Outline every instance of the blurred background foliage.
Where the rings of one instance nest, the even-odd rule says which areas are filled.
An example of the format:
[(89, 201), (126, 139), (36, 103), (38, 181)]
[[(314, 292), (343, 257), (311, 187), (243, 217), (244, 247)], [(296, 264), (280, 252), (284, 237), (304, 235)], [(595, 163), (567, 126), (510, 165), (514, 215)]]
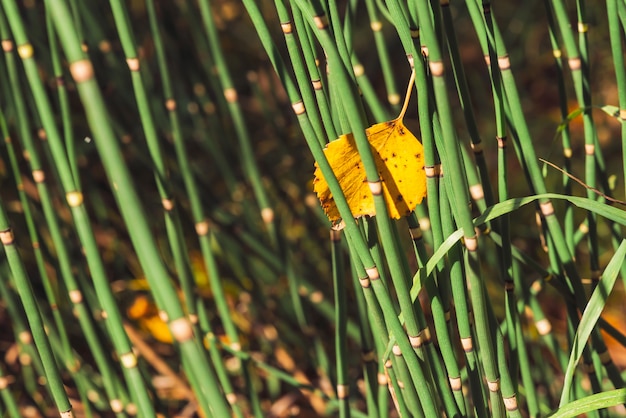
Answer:
[[(201, 199), (215, 234), (212, 243), (231, 314), (245, 349), (258, 362), (278, 368), (317, 390), (294, 393), (270, 372), (260, 372), (255, 383), (263, 394), (261, 404), (267, 416), (315, 416), (324, 412), (334, 395), (332, 385), (333, 328), (331, 264), (328, 241), (328, 224), (311, 189), (313, 162), (289, 104), (241, 1), (213, 0), (210, 5), (231, 76), (238, 95), (264, 185), (272, 201), (278, 230), (300, 276), (299, 295), (305, 303), (307, 323), (299, 323), (280, 253), (275, 251), (244, 173), (235, 128), (217, 81), (206, 41), (198, 32), (201, 25), (194, 1), (157, 1), (160, 24), (190, 164), (201, 191)], [(146, 341), (156, 357), (165, 360), (177, 372), (177, 354), (167, 327), (159, 316), (110, 189), (72, 80), (66, 77), (70, 95), (76, 155), (92, 225), (114, 291), (135, 341)], [(162, 209), (125, 59), (107, 2), (76, 3), (83, 17), (83, 34), (110, 116), (110, 122), (122, 143), (125, 162), (131, 171), (155, 238), (169, 267), (173, 263), (160, 213)], [(552, 50), (549, 41), (543, 1), (498, 3), (496, 17), (503, 31), (538, 155), (560, 166), (558, 127), (561, 122)], [(184, 231), (194, 230), (171, 137), (153, 41), (143, 0), (131, 0), (127, 4), (165, 157), (174, 186), (173, 195), (180, 204)], [(472, 25), (462, 2), (451, 2), (460, 49), (470, 87), (476, 119), (484, 140), (487, 164), (495, 168), (497, 155), (489, 77)], [(606, 11), (601, 7), (589, 9), (593, 104), (618, 104), (607, 30)], [(2, 196), (35, 290), (43, 301), (43, 294), (15, 187), (2, 149)], [(35, 0), (22, 1), (21, 10), (37, 55), (38, 67), (51, 97), (56, 97), (57, 84), (51, 66), (43, 5)], [(378, 57), (371, 52), (373, 39), (366, 13), (362, 7), (353, 20), (353, 47), (382, 103), (387, 101)], [(513, 243), (544, 266), (548, 262), (532, 207), (518, 211), (511, 233)], [(212, 302), (213, 294), (195, 237), (190, 232), (187, 242), (198, 294), (207, 302), (209, 318), (222, 345), (229, 345)], [(619, 173), (621, 162), (618, 121), (598, 110), (594, 113), (599, 140), (611, 174)], [(22, 384), (20, 353), (5, 306), (0, 309), (0, 350), (6, 369)], [(386, 23), (383, 28), (398, 90), (402, 91), (410, 73), (403, 50), (394, 28)], [(190, 399), (177, 380), (154, 379), (165, 412), (174, 416)], [(78, 271), (86, 269), (58, 183), (51, 181), (59, 217)], [(565, 314), (552, 289), (546, 288), (541, 300), (557, 333), (565, 332)], [(570, 122), (573, 141), (573, 174), (582, 178), (584, 154), (581, 116)], [(619, 281), (605, 312), (605, 320), (624, 330), (624, 291)], [(40, 390), (17, 393), (25, 417), (48, 412), (49, 400), (32, 399)], [(33, 206), (35, 219), (42, 220), (37, 189), (22, 157), (20, 161), (24, 188)], [(511, 180), (511, 197), (530, 194), (513, 153), (509, 157)], [(260, 0), (258, 4), (280, 48), (282, 36), (272, 2)], [(42, 247), (52, 279), (56, 277), (54, 246), (45, 227), (41, 227)], [(68, 322), (73, 347), (88, 361), (90, 356), (79, 330)], [(608, 229), (599, 225), (603, 266), (612, 255)], [(349, 357), (360, 357), (356, 324), (349, 323)], [(608, 336), (613, 359), (623, 369), (626, 365), (626, 352)], [(561, 190), (562, 173), (546, 168), (548, 190)], [(15, 112), (2, 93), (0, 99), (11, 133), (15, 130)], [(498, 317), (503, 315), (500, 284), (492, 280), (490, 288)], [(579, 245), (576, 257), (583, 278), (590, 275), (585, 248)], [(46, 141), (30, 96), (32, 132)], [(485, 255), (485, 277), (496, 273), (495, 253)], [(459, 133), (466, 131), (459, 103), (452, 102)], [(408, 126), (418, 133), (415, 106), (407, 113)], [(67, 297), (60, 291), (63, 316), (72, 318)], [(356, 303), (350, 295), (348, 317), (355, 317)], [(4, 66), (0, 72), (0, 87), (9, 84)], [(234, 358), (225, 354), (227, 367), (238, 368)], [(234, 382), (239, 391), (247, 386), (240, 375)], [(412, 260), (410, 242), (404, 234), (405, 252)], [(351, 367), (350, 377), (360, 379), (360, 369)], [(574, 194), (584, 194), (584, 188), (574, 185)], [(50, 315), (50, 307), (42, 304), (44, 315)], [(48, 161), (46, 165), (53, 178), (55, 172)], [(579, 222), (586, 216), (581, 210), (576, 217)], [(574, 111), (578, 105), (573, 100), (569, 110)], [(459, 137), (469, 148), (468, 137)], [(450, 72), (449, 86), (455, 86)], [(390, 116), (396, 111), (388, 105)]]

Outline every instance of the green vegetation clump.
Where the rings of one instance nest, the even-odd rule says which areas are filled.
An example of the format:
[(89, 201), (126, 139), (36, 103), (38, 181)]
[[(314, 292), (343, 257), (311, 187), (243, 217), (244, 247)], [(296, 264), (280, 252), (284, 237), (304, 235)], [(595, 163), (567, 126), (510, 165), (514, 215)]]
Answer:
[[(549, 0), (512, 5), (484, 2), (247, 0), (93, 1), (0, 1), (0, 129), (5, 140), (0, 164), (0, 328), (0, 416), (123, 417), (457, 417), (620, 416), (624, 414), (625, 281), (626, 69), (624, 64), (625, 2), (612, 0), (588, 10), (584, 1)], [(408, 156), (409, 129), (421, 143)]]

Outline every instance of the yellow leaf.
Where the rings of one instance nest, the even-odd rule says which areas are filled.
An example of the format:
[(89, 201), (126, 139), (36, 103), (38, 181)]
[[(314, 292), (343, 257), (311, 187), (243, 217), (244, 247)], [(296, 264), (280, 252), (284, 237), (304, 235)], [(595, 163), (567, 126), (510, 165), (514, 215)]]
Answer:
[[(403, 125), (403, 118), (408, 107), (416, 72), (412, 70), (402, 110), (396, 119), (376, 124), (366, 129), (366, 134), (380, 179), (389, 216), (394, 219), (409, 215), (426, 195), (426, 181), (422, 143)], [(354, 218), (375, 215), (374, 200), (367, 181), (364, 167), (357, 149), (352, 133), (341, 136), (336, 140), (329, 143), (324, 150), (327, 160), (337, 179)], [(317, 163), (314, 178), (314, 189), (328, 218), (334, 223), (341, 218), (333, 197)]]
[(139, 295), (134, 299), (132, 303), (127, 309), (127, 313), (130, 319), (137, 319), (153, 313), (157, 310), (145, 295)]
[(146, 278), (142, 276), (138, 278), (130, 280), (127, 285), (127, 289), (130, 290), (147, 290), (151, 289)]
[[(402, 114), (399, 118), (386, 122), (376, 124), (365, 130), (379, 175), (382, 181), (383, 191), (390, 217), (396, 219), (410, 214), (426, 194), (426, 180), (422, 145), (412, 133), (403, 125)], [(352, 134), (346, 134), (328, 144), (323, 150), (344, 194), (354, 217), (369, 216), (375, 215), (375, 211), (373, 197), (366, 179), (365, 169), (360, 157)], [(335, 223), (340, 217), (336, 203), (316, 162), (314, 189), (328, 218)]]
[(146, 295), (138, 295), (127, 309), (127, 313), (129, 318), (133, 319), (139, 323), (141, 328), (149, 333), (157, 340), (161, 342), (171, 344), (173, 341), (168, 325), (158, 316), (158, 309), (155, 303)]
[(142, 327), (145, 329), (158, 341), (172, 345), (173, 339), (169, 329), (168, 324), (163, 321), (157, 314), (153, 316), (147, 316), (140, 319), (139, 321)]

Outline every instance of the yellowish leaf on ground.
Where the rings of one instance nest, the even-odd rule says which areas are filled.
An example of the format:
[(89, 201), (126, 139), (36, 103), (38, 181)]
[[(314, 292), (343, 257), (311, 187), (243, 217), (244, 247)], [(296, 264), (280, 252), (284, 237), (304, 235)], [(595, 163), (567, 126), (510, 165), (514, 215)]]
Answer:
[(146, 295), (141, 294), (136, 296), (132, 303), (127, 309), (128, 317), (138, 322), (141, 328), (151, 334), (158, 341), (171, 344), (173, 340), (167, 323), (162, 320), (158, 314), (158, 309), (155, 303)]
[(138, 319), (144, 316), (156, 314), (158, 312), (155, 305), (150, 301), (146, 295), (138, 295), (133, 301), (131, 305), (127, 309), (127, 313), (130, 319)]
[(163, 343), (172, 344), (173, 340), (172, 336), (170, 332), (168, 324), (161, 319), (157, 314), (153, 316), (148, 316), (142, 317), (139, 321), (142, 327), (146, 329), (155, 339)]

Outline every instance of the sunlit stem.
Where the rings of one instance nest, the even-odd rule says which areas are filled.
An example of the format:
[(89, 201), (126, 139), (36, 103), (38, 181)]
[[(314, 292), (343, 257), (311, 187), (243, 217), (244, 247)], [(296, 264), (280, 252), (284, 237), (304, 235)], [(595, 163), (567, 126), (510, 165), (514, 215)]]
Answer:
[(415, 79), (415, 70), (413, 67), (412, 71), (408, 85), (404, 101), (403, 106), (399, 115), (397, 119), (399, 120), (403, 119), (404, 116), (408, 107)]

